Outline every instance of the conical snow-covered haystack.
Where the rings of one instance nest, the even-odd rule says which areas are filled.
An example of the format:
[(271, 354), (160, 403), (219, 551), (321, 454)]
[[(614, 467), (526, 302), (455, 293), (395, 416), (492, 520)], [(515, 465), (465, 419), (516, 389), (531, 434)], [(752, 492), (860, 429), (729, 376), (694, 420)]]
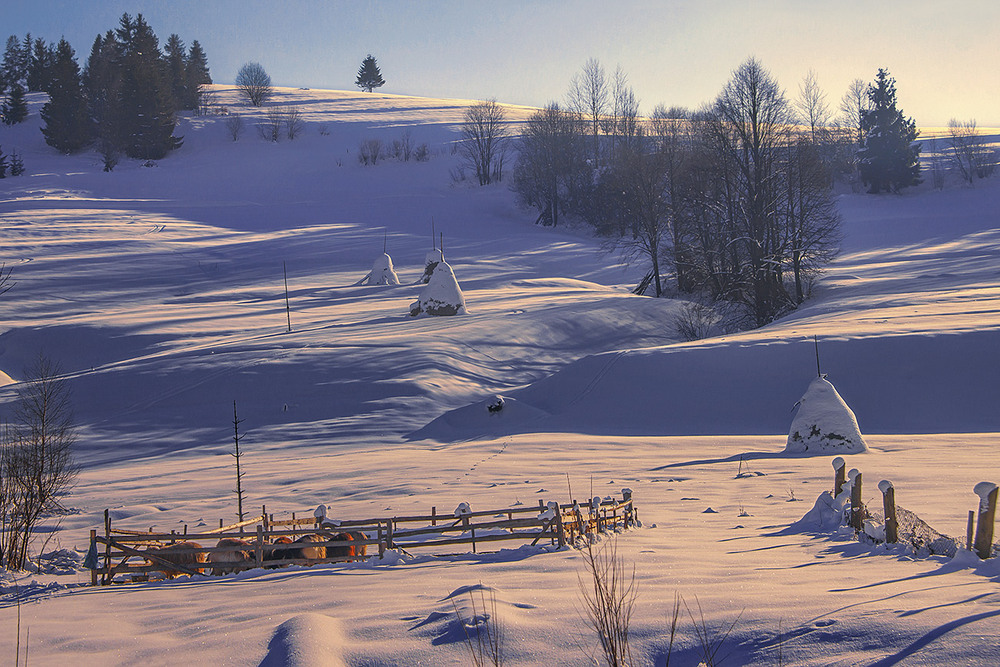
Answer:
[(384, 253), (375, 259), (371, 270), (367, 276), (357, 283), (359, 285), (400, 285), (400, 280), (394, 269), (391, 257), (386, 253)]
[(854, 413), (837, 392), (835, 388), (824, 376), (814, 378), (799, 402), (798, 411), (791, 425), (785, 450), (786, 453), (801, 453), (806, 452), (820, 454), (845, 453), (850, 454), (867, 452), (868, 448), (862, 436)]
[(421, 314), (436, 315), (454, 315), (467, 313), (464, 296), (452, 269), (446, 262), (440, 261), (434, 270), (429, 282), (422, 291), (418, 300), (410, 305), (410, 316), (416, 316)]
[(444, 261), (442, 251), (436, 248), (427, 253), (425, 257), (425, 267), (424, 272), (420, 280), (421, 283), (426, 284), (430, 281), (431, 276), (439, 263)]

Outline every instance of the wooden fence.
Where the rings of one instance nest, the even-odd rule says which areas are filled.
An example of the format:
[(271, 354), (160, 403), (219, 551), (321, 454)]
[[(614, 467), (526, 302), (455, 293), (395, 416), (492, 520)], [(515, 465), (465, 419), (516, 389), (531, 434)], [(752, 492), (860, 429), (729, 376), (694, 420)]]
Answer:
[(222, 564), (231, 571), (265, 567), (342, 562), (361, 559), (356, 556), (332, 556), (316, 559), (269, 559), (266, 555), (278, 537), (294, 538), (317, 533), (327, 537), (340, 532), (362, 532), (367, 539), (347, 541), (330, 539), (307, 546), (337, 548), (343, 553), (345, 547), (377, 547), (379, 559), (383, 558), (387, 548), (408, 551), (429, 548), (439, 556), (459, 545), (469, 545), (475, 554), (486, 544), (515, 541), (534, 545), (543, 540), (560, 547), (573, 544), (584, 535), (633, 526), (639, 521), (630, 489), (624, 489), (622, 500), (608, 499), (581, 505), (576, 502), (561, 504), (554, 503), (476, 511), (472, 511), (464, 504), (451, 515), (440, 515), (433, 506), (429, 515), (402, 516), (338, 521), (322, 517), (276, 519), (263, 508), (260, 515), (241, 522), (202, 532), (174, 531), (168, 533), (115, 528), (106, 509), (103, 535), (91, 529), (91, 550), (97, 557), (97, 566), (91, 570), (92, 585), (110, 585), (118, 575), (133, 581), (147, 581), (150, 572), (171, 570), (190, 575), (199, 575), (211, 570), (212, 564), (180, 565), (169, 560), (171, 546), (185, 542), (206, 543), (228, 538), (239, 538), (251, 546), (201, 546), (188, 552), (208, 555), (252, 550), (253, 556), (249, 562)]
[[(993, 541), (996, 511), (998, 502), (998, 486), (990, 482), (981, 482), (973, 488), (973, 493), (979, 496), (978, 510), (969, 510), (968, 515), (965, 548), (976, 553), (982, 559), (991, 558), (995, 550)], [(832, 461), (835, 473), (833, 493), (834, 497), (840, 496), (846, 488), (850, 490), (848, 520), (848, 524), (858, 533), (864, 532), (866, 519), (870, 518), (871, 514), (862, 499), (863, 474), (855, 469), (847, 472), (844, 458), (838, 457)], [(900, 524), (897, 509), (904, 511), (896, 505), (895, 488), (890, 480), (881, 480), (877, 486), (882, 494), (884, 537), (886, 543), (897, 543), (900, 538), (899, 530)]]

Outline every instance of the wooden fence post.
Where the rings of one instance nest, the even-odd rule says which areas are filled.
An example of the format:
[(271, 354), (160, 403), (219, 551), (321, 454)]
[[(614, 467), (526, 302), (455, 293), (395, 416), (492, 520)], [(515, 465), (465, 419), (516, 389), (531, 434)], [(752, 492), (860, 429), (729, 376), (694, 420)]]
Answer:
[(110, 585), (111, 573), (111, 520), (109, 511), (107, 508), (104, 514), (106, 535), (105, 556), (105, 573), (102, 582), (105, 585)]
[[(92, 552), (96, 554), (97, 547), (96, 540), (96, 529), (91, 529), (90, 533), (91, 547), (94, 551)], [(96, 586), (98, 582), (97, 575), (97, 568), (91, 570), (91, 585)]]
[(850, 477), (852, 482), (851, 495), (851, 525), (857, 533), (862, 531), (864, 527), (864, 508), (862, 498), (862, 473), (853, 468)]
[(834, 497), (839, 496), (846, 481), (846, 463), (844, 459), (838, 456), (833, 460), (832, 464), (835, 472), (834, 489)]
[(887, 480), (881, 480), (878, 485), (883, 494), (883, 499), (885, 535), (885, 539), (886, 543), (896, 543), (898, 540), (898, 523), (897, 519), (893, 484)]
[(968, 511), (967, 535), (966, 548), (968, 551), (972, 551), (974, 543), (974, 534), (975, 516), (976, 512), (973, 510)]
[(557, 533), (558, 546), (560, 549), (566, 546), (566, 541), (564, 525), (563, 525), (561, 508), (557, 508), (556, 511)]
[(437, 522), (436, 513), (436, 506), (432, 506), (431, 515), (431, 524), (432, 526), (436, 526), (436, 520)]
[(257, 532), (255, 554), (256, 565), (259, 569), (263, 565), (264, 527), (262, 524), (257, 524)]
[(993, 537), (998, 491), (997, 485), (991, 482), (981, 482), (974, 487), (974, 491), (980, 498), (977, 526), (975, 537), (975, 548), (978, 556), (984, 560), (992, 556)]
[(393, 548), (393, 524), (392, 520), (387, 520), (386, 539), (386, 544), (387, 548)]
[(625, 510), (623, 518), (625, 528), (633, 524), (634, 524), (632, 500), (632, 490), (628, 488), (625, 488), (621, 490), (623, 497), (623, 503), (629, 503)]

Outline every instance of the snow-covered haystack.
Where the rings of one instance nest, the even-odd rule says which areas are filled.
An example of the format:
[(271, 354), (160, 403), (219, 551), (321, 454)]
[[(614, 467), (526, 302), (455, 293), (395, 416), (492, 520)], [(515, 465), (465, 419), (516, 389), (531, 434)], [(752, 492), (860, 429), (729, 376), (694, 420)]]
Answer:
[(383, 253), (381, 256), (377, 257), (373, 263), (371, 270), (357, 285), (399, 285), (400, 281), (398, 276), (395, 272), (391, 257), (387, 253)]
[(421, 283), (426, 284), (429, 282), (434, 271), (438, 264), (444, 261), (442, 251), (436, 248), (426, 254), (425, 259), (425, 265), (424, 272), (420, 280)]
[(810, 384), (799, 403), (798, 411), (790, 427), (785, 453), (800, 453), (807, 452), (817, 454), (845, 453), (850, 454), (867, 452), (868, 448), (861, 434), (855, 415), (838, 393), (833, 385), (823, 377), (816, 377)]
[(467, 313), (464, 296), (452, 269), (446, 262), (442, 261), (435, 268), (428, 284), (422, 291), (418, 299), (410, 307), (410, 316), (416, 316), (421, 314), (436, 315), (454, 315)]

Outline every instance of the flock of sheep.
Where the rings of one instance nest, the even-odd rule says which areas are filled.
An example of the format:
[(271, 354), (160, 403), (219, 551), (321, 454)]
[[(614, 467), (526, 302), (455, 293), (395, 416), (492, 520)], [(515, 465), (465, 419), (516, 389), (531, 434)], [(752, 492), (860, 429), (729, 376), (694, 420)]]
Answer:
[[(229, 537), (219, 539), (215, 549), (207, 551), (198, 542), (186, 541), (160, 547), (151, 547), (144, 552), (155, 557), (146, 559), (148, 563), (158, 567), (168, 579), (193, 571), (201, 574), (205, 574), (205, 564), (210, 566), (212, 575), (221, 575), (255, 567), (257, 563), (255, 555), (256, 546), (251, 540)], [(303, 564), (337, 558), (346, 560), (363, 559), (367, 556), (367, 536), (358, 530), (338, 533), (324, 532), (303, 535), (294, 540), (287, 536), (281, 536), (263, 547), (263, 557), (264, 567), (273, 568), (294, 564)], [(171, 569), (170, 564), (174, 564), (183, 569)]]

